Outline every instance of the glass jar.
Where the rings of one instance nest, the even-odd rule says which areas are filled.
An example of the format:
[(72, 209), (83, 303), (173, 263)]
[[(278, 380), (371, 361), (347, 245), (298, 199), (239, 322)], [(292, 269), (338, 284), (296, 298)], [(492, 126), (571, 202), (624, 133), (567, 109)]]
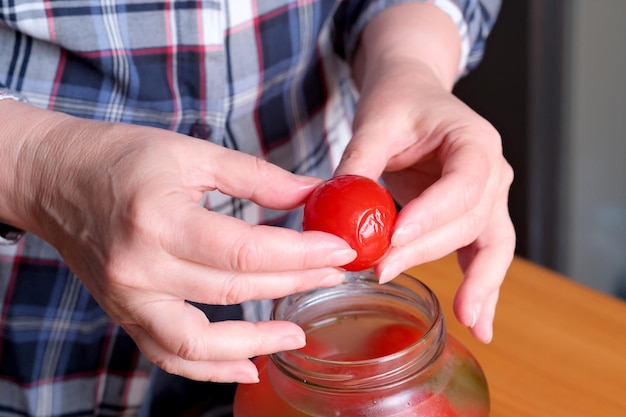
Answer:
[(372, 270), (346, 274), (346, 281), (338, 286), (288, 296), (276, 302), (271, 319), (291, 321), (301, 326), (307, 334), (307, 346), (300, 350), (282, 352), (254, 359), (261, 375), (259, 384), (239, 385), (235, 396), (234, 417), (444, 417), (448, 416), (485, 417), (489, 415), (489, 395), (486, 379), (477, 361), (463, 345), (447, 333), (439, 302), (431, 290), (418, 280), (403, 274), (387, 284), (379, 285)]

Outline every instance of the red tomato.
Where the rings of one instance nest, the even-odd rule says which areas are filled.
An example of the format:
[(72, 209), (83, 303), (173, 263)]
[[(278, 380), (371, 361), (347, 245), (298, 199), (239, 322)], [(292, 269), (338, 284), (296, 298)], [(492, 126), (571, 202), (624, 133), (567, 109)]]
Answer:
[(459, 417), (459, 413), (454, 408), (450, 401), (443, 395), (439, 394), (431, 397), (419, 405), (413, 414), (422, 417)]
[(350, 271), (359, 271), (372, 267), (385, 255), (389, 248), (396, 215), (396, 210), (394, 200), (386, 189), (375, 181), (365, 177), (353, 175), (346, 175), (333, 178), (324, 183), (313, 192), (305, 204), (303, 222), (303, 229), (323, 231), (336, 235), (347, 241), (357, 253), (356, 259), (343, 267)]
[(381, 357), (395, 353), (405, 349), (419, 340), (424, 334), (424, 330), (408, 324), (393, 323), (382, 327), (373, 332), (369, 338), (367, 344), (372, 357)]

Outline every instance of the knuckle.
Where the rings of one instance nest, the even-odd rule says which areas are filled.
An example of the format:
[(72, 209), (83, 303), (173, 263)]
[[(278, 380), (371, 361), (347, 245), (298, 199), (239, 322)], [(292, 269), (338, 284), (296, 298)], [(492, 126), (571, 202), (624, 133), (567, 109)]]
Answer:
[(250, 199), (254, 199), (260, 191), (266, 187), (266, 185), (272, 181), (276, 167), (269, 162), (263, 159), (259, 158), (254, 158), (254, 177), (250, 184), (249, 195), (245, 198)]
[(260, 355), (267, 354), (267, 347), (268, 345), (264, 339), (260, 337), (250, 337), (247, 342), (247, 347), (246, 351), (249, 352), (249, 356), (256, 356)]
[(238, 271), (256, 272), (263, 269), (263, 251), (259, 242), (250, 235), (246, 234), (236, 242), (233, 253), (235, 254), (232, 258), (233, 262), (232, 269)]
[(170, 354), (158, 357), (152, 360), (157, 366), (166, 372), (171, 374), (178, 375), (181, 373), (181, 368), (179, 364), (180, 359), (174, 355)]
[(516, 246), (516, 239), (514, 235), (513, 234), (513, 238), (505, 240), (502, 244), (508, 256), (506, 260), (510, 261), (514, 258), (515, 254)]
[(497, 129), (490, 122), (483, 118), (481, 118), (476, 125), (476, 128), (479, 129), (480, 135), (481, 137), (494, 142), (501, 145), (502, 141), (501, 135)]
[(249, 282), (246, 278), (239, 276), (233, 278), (226, 281), (223, 287), (221, 301), (226, 305), (231, 305), (238, 304), (242, 302), (250, 299), (250, 287)]
[(263, 181), (270, 177), (274, 166), (266, 160), (261, 158), (255, 158), (255, 170), (259, 181)]
[(469, 211), (475, 208), (480, 202), (483, 194), (484, 188), (484, 184), (482, 180), (475, 176), (469, 175), (464, 178), (464, 182), (463, 205), (465, 211)]
[(465, 217), (461, 223), (459, 234), (459, 240), (462, 244), (464, 246), (468, 245), (475, 241), (477, 237), (483, 229), (485, 224), (485, 221), (482, 216), (472, 210), (465, 215)]
[(507, 226), (503, 229), (503, 236), (501, 239), (501, 246), (512, 258), (514, 254), (516, 248), (517, 240), (516, 230), (510, 221)]
[(511, 165), (505, 160), (503, 160), (502, 169), (503, 170), (502, 175), (502, 181), (507, 190), (510, 187), (514, 180), (514, 171)]
[(201, 340), (196, 337), (188, 337), (182, 341), (179, 348), (176, 353), (178, 357), (185, 360), (194, 361), (203, 360), (206, 353), (205, 344)]

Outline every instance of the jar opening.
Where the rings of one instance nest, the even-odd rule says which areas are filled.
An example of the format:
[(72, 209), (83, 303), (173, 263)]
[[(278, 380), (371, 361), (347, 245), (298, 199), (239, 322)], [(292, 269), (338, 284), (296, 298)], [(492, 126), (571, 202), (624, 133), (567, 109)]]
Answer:
[(405, 379), (425, 370), (439, 357), (445, 343), (445, 326), (439, 303), (432, 291), (418, 280), (403, 274), (387, 284), (379, 285), (372, 270), (352, 273), (347, 273), (344, 283), (335, 287), (315, 290), (286, 297), (277, 302), (272, 313), (272, 319), (291, 321), (301, 326), (307, 335), (307, 347), (297, 351), (281, 352), (270, 356), (277, 368), (294, 379), (320, 389), (356, 389), (360, 390), (400, 383)]

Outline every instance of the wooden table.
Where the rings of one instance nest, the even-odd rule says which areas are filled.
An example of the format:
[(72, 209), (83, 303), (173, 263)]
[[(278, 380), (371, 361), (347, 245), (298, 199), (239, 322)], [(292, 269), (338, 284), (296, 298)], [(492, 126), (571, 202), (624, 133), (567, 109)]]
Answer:
[(503, 284), (494, 326), (494, 338), (491, 344), (485, 345), (474, 340), (466, 329), (457, 322), (451, 308), (454, 293), (462, 277), (454, 256), (450, 256), (438, 261), (410, 269), (408, 273), (418, 278), (434, 291), (442, 304), (449, 332), (459, 339), (473, 352), (485, 371), (490, 388), (492, 403), (491, 417), (626, 417), (626, 303), (583, 286), (573, 281), (521, 259), (515, 259)]

